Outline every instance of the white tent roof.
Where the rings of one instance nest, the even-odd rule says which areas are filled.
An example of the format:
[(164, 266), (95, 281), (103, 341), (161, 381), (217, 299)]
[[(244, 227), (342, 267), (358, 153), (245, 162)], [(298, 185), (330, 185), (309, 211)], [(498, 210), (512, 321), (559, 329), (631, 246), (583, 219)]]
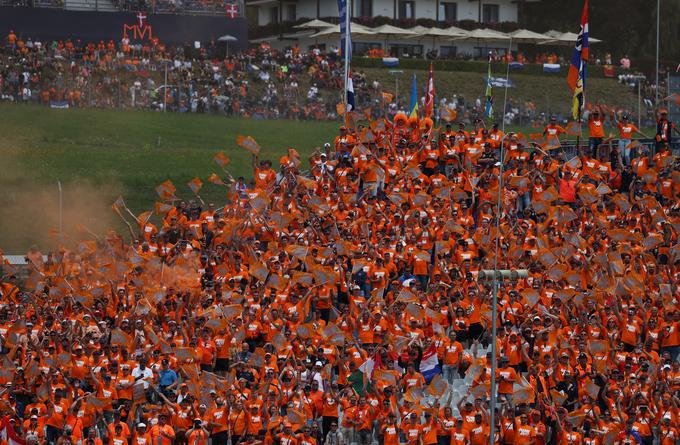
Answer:
[(371, 29), (373, 33), (385, 36), (413, 36), (418, 35), (413, 31), (397, 27), (387, 24)]
[(294, 26), (294, 28), (301, 29), (308, 28), (315, 29), (319, 29), (331, 27), (333, 26), (333, 24), (328, 22), (316, 19), (314, 19), (307, 22)]
[(424, 34), (428, 31), (429, 31), (430, 28), (429, 28), (419, 25), (416, 26), (408, 29), (411, 31), (415, 33), (426, 35)]
[(528, 43), (545, 42), (553, 39), (547, 35), (534, 32), (529, 30), (523, 29), (519, 29), (510, 33), (509, 34), (514, 42), (521, 43)]
[(459, 28), (455, 26), (451, 26), (447, 28), (444, 30), (454, 37), (463, 37), (468, 35), (469, 31)]
[[(550, 37), (552, 41), (542, 42), (539, 44), (556, 45), (570, 45), (575, 43), (578, 37), (577, 33), (569, 32), (563, 33), (563, 32), (552, 30), (545, 32), (545, 35)], [(602, 41), (589, 35), (588, 42), (591, 43), (599, 43)]]
[(563, 34), (561, 31), (554, 30), (550, 30), (544, 33), (544, 34), (548, 36), (553, 38), (557, 38)]
[(458, 38), (457, 40), (486, 40), (490, 41), (495, 40), (509, 40), (510, 36), (504, 33), (492, 30), (487, 28), (478, 29), (468, 32), (466, 36)]
[(417, 26), (409, 29), (409, 30), (417, 34), (411, 37), (415, 38), (434, 37), (445, 38), (443, 39), (450, 38), (460, 37), (466, 34), (464, 30), (462, 34), (448, 29), (443, 29), (435, 27), (429, 28), (421, 26)]
[[(563, 33), (560, 37), (560, 40), (563, 40), (571, 42), (576, 42), (577, 38), (578, 38), (578, 34), (571, 32), (565, 32), (567, 33)], [(599, 39), (597, 39), (589, 35), (588, 40), (589, 43), (599, 43), (602, 41)]]
[[(306, 30), (300, 31), (293, 33), (287, 33), (282, 36), (286, 40), (296, 40), (310, 37), (314, 30), (310, 30)], [(264, 43), (268, 43), (273, 42), (279, 40), (280, 36), (277, 34), (258, 38), (249, 40), (249, 43), (254, 44)]]
[[(325, 37), (331, 37), (340, 35), (340, 25), (334, 25), (311, 35), (310, 38)], [(369, 29), (361, 25), (356, 24), (352, 23), (350, 27), (352, 35), (372, 35), (377, 34)]]

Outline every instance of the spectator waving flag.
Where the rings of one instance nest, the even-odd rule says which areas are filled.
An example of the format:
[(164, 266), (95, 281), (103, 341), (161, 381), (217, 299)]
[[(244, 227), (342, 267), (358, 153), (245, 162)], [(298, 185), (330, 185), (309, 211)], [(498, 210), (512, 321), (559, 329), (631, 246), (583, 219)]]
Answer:
[(433, 67), (431, 62), (429, 73), (427, 87), (424, 104), (424, 117), (430, 117), (433, 115), (434, 107), (435, 92), (433, 71)]
[(493, 115), (493, 99), (492, 92), (491, 69), (491, 57), (489, 54), (488, 73), (487, 78), (486, 93), (485, 91), (486, 101), (485, 110), (484, 114), (487, 119), (491, 119)]
[(567, 81), (568, 84), (574, 94), (573, 99), (573, 109), (574, 119), (579, 119), (584, 105), (586, 70), (587, 61), (589, 56), (588, 33), (589, 35), (588, 16), (588, 0), (585, 0), (584, 6), (582, 14), (580, 28), (570, 66)]
[(13, 425), (9, 422), (9, 417), (5, 416), (0, 420), (0, 436), (3, 440), (5, 442), (10, 445), (25, 445), (26, 442), (22, 436), (16, 432)]
[[(351, 28), (350, 23), (347, 16), (348, 12), (348, 0), (338, 0), (338, 8), (340, 20), (341, 42), (340, 51), (344, 55), (346, 48), (348, 53), (349, 59), (351, 59)], [(346, 44), (345, 40), (347, 37), (349, 40)]]
[(412, 85), (410, 101), (409, 112), (409, 117), (418, 117), (418, 98), (417, 85), (416, 76), (417, 75), (413, 74), (412, 81)]

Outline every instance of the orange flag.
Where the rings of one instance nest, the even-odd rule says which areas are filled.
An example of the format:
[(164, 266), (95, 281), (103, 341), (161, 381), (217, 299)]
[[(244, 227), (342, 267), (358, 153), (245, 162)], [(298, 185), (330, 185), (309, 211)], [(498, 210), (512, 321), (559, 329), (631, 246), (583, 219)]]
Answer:
[(152, 211), (145, 211), (138, 215), (137, 219), (138, 219), (140, 225), (144, 225), (148, 222), (151, 217), (152, 213)]
[(230, 163), (230, 159), (223, 153), (225, 152), (220, 152), (215, 155), (214, 160), (220, 168), (224, 168)]
[(111, 332), (110, 343), (113, 345), (129, 348), (132, 344), (132, 339), (130, 335), (120, 329), (115, 329)]
[(189, 181), (188, 184), (189, 188), (191, 189), (194, 194), (198, 194), (203, 184), (201, 180), (197, 177), (196, 177)]
[(247, 150), (253, 154), (257, 155), (260, 151), (260, 147), (259, 145), (252, 136), (248, 136), (238, 135), (236, 140), (236, 144)]
[(161, 215), (167, 214), (169, 212), (175, 207), (169, 204), (160, 202), (156, 202), (155, 205), (155, 210), (156, 214)]
[(170, 180), (166, 180), (166, 181), (158, 185), (155, 189), (160, 198), (164, 200), (173, 200), (177, 199), (174, 194), (176, 190), (175, 186), (174, 186)]
[(214, 184), (219, 185), (226, 186), (226, 183), (215, 173), (213, 173), (209, 176), (208, 181)]

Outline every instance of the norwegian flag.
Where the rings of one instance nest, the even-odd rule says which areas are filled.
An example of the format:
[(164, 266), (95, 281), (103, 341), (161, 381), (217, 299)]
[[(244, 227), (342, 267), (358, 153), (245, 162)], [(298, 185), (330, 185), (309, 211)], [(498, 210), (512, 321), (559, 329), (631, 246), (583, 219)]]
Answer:
[(433, 66), (431, 62), (429, 73), (426, 93), (424, 103), (424, 117), (430, 117), (433, 115), (435, 95), (434, 79), (433, 70)]
[(589, 57), (589, 42), (588, 5), (588, 0), (586, 0), (584, 6), (581, 19), (580, 28), (574, 50), (568, 75), (567, 81), (573, 93), (576, 89), (578, 80), (581, 79), (585, 90), (586, 65)]
[(137, 17), (138, 21), (138, 25), (140, 29), (143, 29), (145, 26), (147, 17), (145, 13), (139, 12), (136, 17)]
[(238, 7), (236, 4), (227, 4), (225, 10), (227, 17), (232, 18), (232, 19), (237, 17), (239, 12)]

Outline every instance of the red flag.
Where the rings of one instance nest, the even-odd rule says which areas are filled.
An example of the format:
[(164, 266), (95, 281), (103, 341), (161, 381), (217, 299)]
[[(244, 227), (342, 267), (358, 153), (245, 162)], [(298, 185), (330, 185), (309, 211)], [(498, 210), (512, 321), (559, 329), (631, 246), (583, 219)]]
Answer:
[(429, 72), (427, 88), (424, 104), (424, 117), (430, 117), (433, 115), (435, 95), (433, 67), (431, 62)]

